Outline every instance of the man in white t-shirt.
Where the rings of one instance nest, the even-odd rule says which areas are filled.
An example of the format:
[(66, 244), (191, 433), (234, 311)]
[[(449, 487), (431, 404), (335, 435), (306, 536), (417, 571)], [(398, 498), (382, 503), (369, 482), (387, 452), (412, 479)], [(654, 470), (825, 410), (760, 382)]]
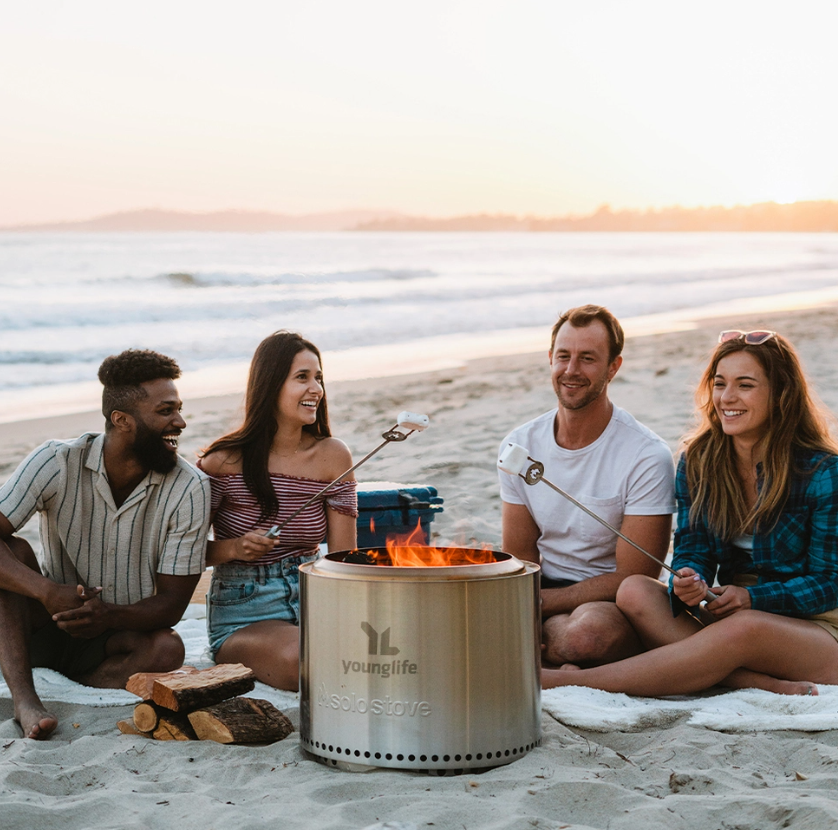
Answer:
[[(621, 366), (624, 337), (620, 324), (606, 308), (588, 304), (564, 313), (553, 327), (549, 358), (558, 407), (511, 432), (501, 445), (501, 451), (511, 442), (527, 448), (531, 457), (545, 464), (545, 476), (654, 556), (664, 560), (669, 546), (674, 499), (674, 470), (671, 452), (661, 439), (608, 399), (608, 385)], [(544, 661), (551, 664), (596, 665), (621, 659), (642, 650), (635, 633), (613, 601), (623, 578), (635, 572), (657, 577), (661, 567), (543, 483), (528, 486), (521, 477), (500, 473), (503, 549), (521, 559), (541, 563)]]

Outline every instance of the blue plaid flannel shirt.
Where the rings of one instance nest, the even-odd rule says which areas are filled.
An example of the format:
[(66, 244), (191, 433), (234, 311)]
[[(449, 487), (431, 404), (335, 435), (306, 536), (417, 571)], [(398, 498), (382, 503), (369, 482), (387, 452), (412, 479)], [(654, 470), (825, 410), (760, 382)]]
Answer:
[(673, 569), (692, 568), (711, 586), (717, 574), (719, 585), (729, 584), (736, 573), (752, 573), (758, 577), (757, 585), (748, 588), (753, 608), (790, 616), (818, 614), (838, 607), (838, 457), (819, 452), (800, 452), (796, 457), (796, 468), (806, 470), (805, 474), (794, 476), (788, 500), (775, 526), (768, 531), (754, 534), (752, 559), (711, 532), (701, 517), (694, 527), (689, 526), (690, 496), (688, 492), (685, 455), (680, 458), (676, 474), (677, 525), (674, 540)]

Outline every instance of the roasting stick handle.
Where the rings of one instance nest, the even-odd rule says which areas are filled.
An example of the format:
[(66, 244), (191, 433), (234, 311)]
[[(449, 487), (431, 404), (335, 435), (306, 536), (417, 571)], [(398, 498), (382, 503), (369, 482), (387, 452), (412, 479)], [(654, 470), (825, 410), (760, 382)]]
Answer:
[[(587, 514), (609, 529), (626, 542), (649, 558), (653, 560), (672, 575), (680, 576), (676, 571), (659, 559), (648, 552), (573, 497), (569, 494), (550, 481), (542, 475), (540, 480), (542, 481), (558, 493), (581, 509)], [(706, 593), (706, 599), (711, 602), (719, 597), (708, 589)]]

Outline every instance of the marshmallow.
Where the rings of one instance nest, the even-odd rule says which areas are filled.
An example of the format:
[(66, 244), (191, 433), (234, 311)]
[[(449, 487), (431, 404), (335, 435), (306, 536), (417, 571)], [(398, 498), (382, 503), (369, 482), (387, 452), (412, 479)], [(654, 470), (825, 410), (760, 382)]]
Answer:
[(422, 431), (429, 426), (429, 417), (426, 415), (403, 411), (397, 416), (397, 426), (416, 431)]
[(498, 468), (504, 472), (513, 475), (523, 475), (532, 463), (528, 454), (528, 449), (518, 444), (508, 443), (500, 455), (498, 462)]

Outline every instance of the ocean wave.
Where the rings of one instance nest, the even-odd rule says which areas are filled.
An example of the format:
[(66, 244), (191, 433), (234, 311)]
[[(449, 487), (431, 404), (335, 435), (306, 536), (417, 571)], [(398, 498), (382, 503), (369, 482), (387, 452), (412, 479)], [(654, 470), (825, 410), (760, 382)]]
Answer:
[(370, 268), (353, 271), (344, 271), (313, 273), (277, 273), (262, 274), (251, 272), (232, 273), (228, 272), (176, 272), (158, 275), (154, 279), (179, 287), (188, 288), (219, 287), (241, 287), (303, 285), (318, 284), (339, 286), (343, 283), (403, 281), (434, 278), (439, 276), (436, 272), (426, 269), (402, 269)]

